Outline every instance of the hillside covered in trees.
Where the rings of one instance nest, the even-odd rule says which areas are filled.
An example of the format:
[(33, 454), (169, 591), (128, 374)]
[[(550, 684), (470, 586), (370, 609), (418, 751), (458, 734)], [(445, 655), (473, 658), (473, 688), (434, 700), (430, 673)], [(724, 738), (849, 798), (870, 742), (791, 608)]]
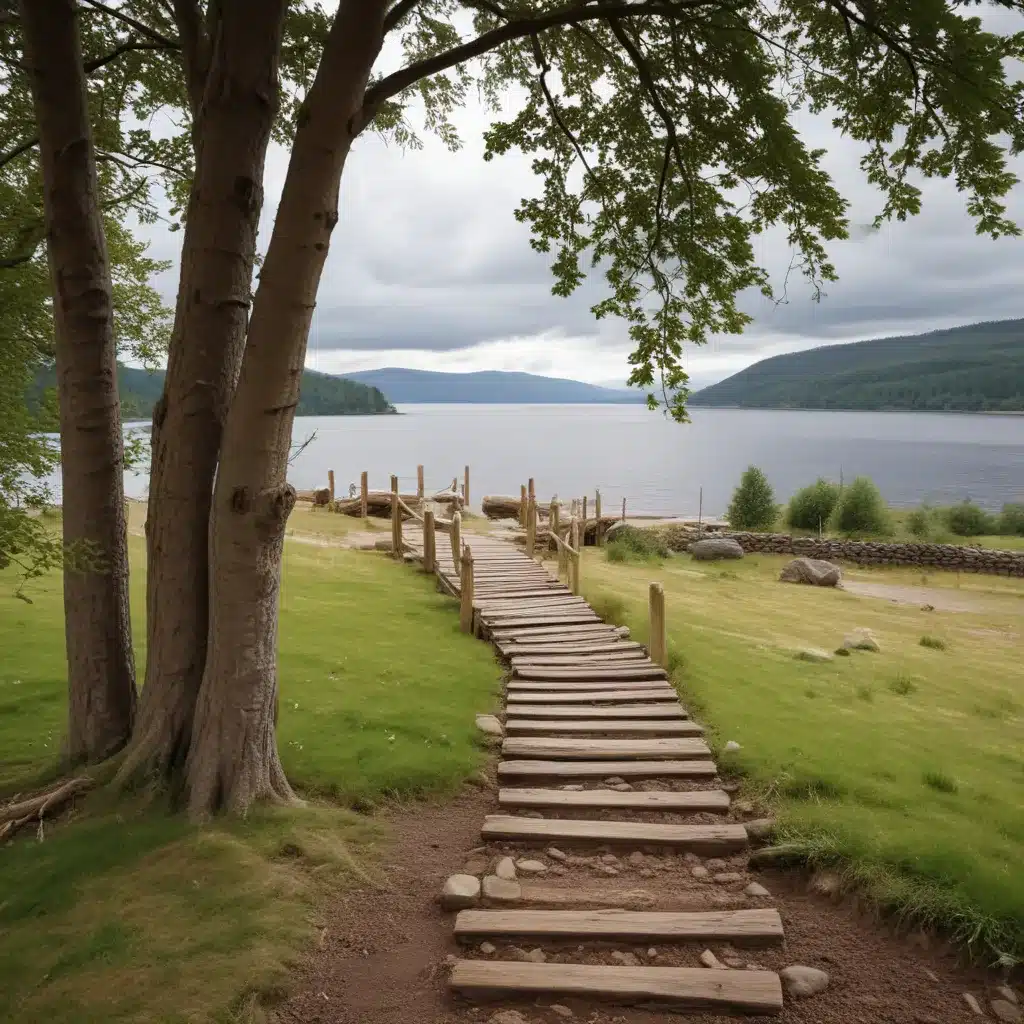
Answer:
[[(378, 388), (354, 381), (306, 369), (302, 378), (299, 403), (295, 415), (367, 415), (395, 413), (395, 408)], [(149, 371), (128, 366), (118, 363), (118, 382), (123, 420), (149, 420), (163, 389), (164, 371), (158, 370)], [(30, 402), (37, 400), (44, 390), (55, 387), (56, 379), (54, 367), (50, 367), (37, 373)]]
[(763, 408), (875, 410), (897, 409), (943, 411), (1024, 411), (1024, 319), (977, 324), (912, 336), (888, 338), (824, 347), (769, 358), (691, 396), (692, 406)]

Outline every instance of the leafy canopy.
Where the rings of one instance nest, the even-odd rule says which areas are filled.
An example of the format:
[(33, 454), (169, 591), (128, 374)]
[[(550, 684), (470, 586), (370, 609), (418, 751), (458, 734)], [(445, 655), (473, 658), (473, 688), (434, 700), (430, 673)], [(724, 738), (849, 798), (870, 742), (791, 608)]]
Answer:
[(739, 485), (734, 491), (727, 515), (730, 526), (739, 530), (768, 530), (772, 528), (778, 516), (778, 508), (775, 503), (773, 490), (763, 471), (755, 466), (749, 466), (742, 476)]

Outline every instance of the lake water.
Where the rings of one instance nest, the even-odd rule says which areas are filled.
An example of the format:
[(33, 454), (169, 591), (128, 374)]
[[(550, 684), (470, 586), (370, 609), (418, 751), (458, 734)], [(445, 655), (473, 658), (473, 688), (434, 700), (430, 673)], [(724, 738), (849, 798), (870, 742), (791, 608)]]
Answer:
[[(485, 494), (518, 494), (519, 485), (533, 475), (540, 501), (590, 494), (600, 487), (605, 510), (619, 510), (624, 495), (631, 513), (696, 515), (702, 487), (705, 516), (722, 514), (742, 471), (752, 463), (764, 469), (780, 502), (819, 476), (849, 481), (861, 474), (872, 477), (890, 504), (907, 507), (923, 501), (948, 504), (968, 498), (995, 510), (1008, 501), (1024, 501), (1024, 417), (945, 414), (695, 409), (692, 424), (679, 425), (641, 406), (608, 405), (534, 406), (419, 405), (402, 407), (400, 416), (299, 418), (295, 422), (294, 443), (316, 436), (292, 464), (289, 478), (298, 489), (326, 486), (328, 468), (336, 472), (336, 492), (343, 496), (366, 468), (372, 489), (388, 489), (390, 473), (398, 473), (403, 490), (415, 490), (417, 464), (424, 464), (428, 490), (446, 487), (467, 462), (471, 468), (471, 496), (476, 507)], [(134, 477), (126, 487), (136, 497), (145, 493), (146, 478)]]

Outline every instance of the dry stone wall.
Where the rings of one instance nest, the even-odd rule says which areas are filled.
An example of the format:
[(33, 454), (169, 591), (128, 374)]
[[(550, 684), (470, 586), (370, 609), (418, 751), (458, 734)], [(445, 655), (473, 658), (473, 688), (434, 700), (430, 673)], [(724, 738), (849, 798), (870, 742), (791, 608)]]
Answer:
[[(739, 543), (746, 553), (768, 553), (798, 556), (868, 565), (916, 566), (949, 570), (996, 574), (1005, 576), (1024, 577), (1024, 551), (1001, 551), (952, 544), (902, 543), (824, 539), (783, 534), (735, 532), (719, 534), (715, 536), (730, 537)], [(665, 538), (673, 550), (684, 550), (696, 537), (691, 531), (671, 530)]]

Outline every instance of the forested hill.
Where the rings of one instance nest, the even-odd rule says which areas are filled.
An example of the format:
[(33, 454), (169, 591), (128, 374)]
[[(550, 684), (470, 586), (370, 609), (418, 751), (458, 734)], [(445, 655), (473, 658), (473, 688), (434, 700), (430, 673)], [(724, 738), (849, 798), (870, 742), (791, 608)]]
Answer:
[[(395, 413), (395, 409), (379, 389), (362, 383), (306, 369), (303, 373), (297, 415), (359, 415)], [(118, 382), (123, 420), (144, 420), (151, 419), (153, 408), (162, 393), (164, 374), (162, 370), (149, 371), (118, 364)], [(50, 368), (37, 374), (34, 390), (36, 395), (46, 388), (55, 387), (55, 369)]]
[(766, 408), (878, 410), (895, 409), (969, 411), (1024, 411), (1024, 320), (1006, 320), (972, 325), (912, 336), (889, 338), (825, 347), (769, 358), (693, 395), (689, 403), (694, 406)]

